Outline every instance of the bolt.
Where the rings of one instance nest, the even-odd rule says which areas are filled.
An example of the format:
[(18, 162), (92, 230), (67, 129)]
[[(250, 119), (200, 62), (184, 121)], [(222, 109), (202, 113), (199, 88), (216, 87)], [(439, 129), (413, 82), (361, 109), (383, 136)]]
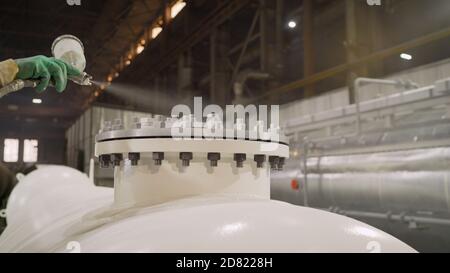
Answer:
[(182, 152), (184, 153), (180, 153), (180, 158), (182, 161), (182, 165), (183, 167), (187, 167), (190, 166), (190, 162), (193, 158), (193, 153), (189, 152)]
[(154, 164), (157, 166), (161, 166), (162, 164), (163, 159), (164, 161), (165, 156), (166, 155), (162, 152), (154, 152), (153, 155)]
[(264, 162), (265, 162), (267, 157), (265, 156), (267, 155), (255, 155), (254, 158), (254, 160), (257, 164), (257, 168), (263, 168), (264, 166)]
[(246, 161), (246, 154), (235, 154), (234, 156), (234, 160), (235, 160), (237, 164), (237, 168), (241, 168), (243, 167), (243, 163)]
[(113, 154), (112, 157), (112, 161), (114, 165), (114, 167), (116, 167), (120, 166), (121, 162), (123, 159), (123, 155), (121, 154)]
[(283, 170), (285, 164), (286, 158), (282, 157), (279, 158), (278, 166), (278, 170), (281, 171)]
[(219, 153), (208, 153), (208, 159), (210, 162), (211, 167), (216, 167), (218, 166), (218, 162), (221, 158), (221, 154)]
[(132, 167), (133, 166), (137, 166), (140, 159), (140, 153), (130, 153), (129, 152), (128, 157), (131, 162)]
[(111, 156), (109, 155), (101, 155), (99, 156), (100, 168), (109, 168), (111, 161)]
[(276, 156), (270, 156), (269, 158), (269, 162), (272, 170), (277, 170), (278, 168), (278, 166), (280, 158)]

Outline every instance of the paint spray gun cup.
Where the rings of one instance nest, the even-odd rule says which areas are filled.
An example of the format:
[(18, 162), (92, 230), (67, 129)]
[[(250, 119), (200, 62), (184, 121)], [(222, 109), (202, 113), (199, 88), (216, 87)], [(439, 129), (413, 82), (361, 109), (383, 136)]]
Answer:
[(82, 42), (76, 37), (72, 35), (62, 35), (56, 39), (53, 43), (52, 48), (52, 53), (55, 58), (63, 61), (73, 66), (83, 73), (78, 77), (69, 77), (69, 79), (77, 84), (90, 86), (91, 84), (92, 77), (86, 73), (84, 71), (86, 67), (86, 60), (84, 52), (84, 47)]

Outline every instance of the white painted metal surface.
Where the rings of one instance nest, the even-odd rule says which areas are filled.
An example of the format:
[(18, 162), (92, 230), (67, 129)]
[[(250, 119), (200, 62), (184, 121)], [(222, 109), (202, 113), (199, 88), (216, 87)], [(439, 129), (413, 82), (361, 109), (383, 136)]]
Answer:
[[(186, 198), (153, 206), (147, 205), (118, 207), (113, 204), (113, 190), (96, 188), (90, 184), (87, 177), (77, 171), (64, 167), (48, 167), (34, 172), (25, 178), (15, 190), (8, 207), (9, 226), (0, 239), (0, 252), (69, 252), (75, 243), (82, 252), (255, 252), (414, 252), (411, 248), (394, 238), (369, 226), (346, 217), (308, 208), (304, 208), (249, 195), (223, 194), (207, 194), (200, 196)], [(190, 186), (190, 181), (186, 181), (185, 187)], [(248, 184), (260, 182), (252, 180)]]

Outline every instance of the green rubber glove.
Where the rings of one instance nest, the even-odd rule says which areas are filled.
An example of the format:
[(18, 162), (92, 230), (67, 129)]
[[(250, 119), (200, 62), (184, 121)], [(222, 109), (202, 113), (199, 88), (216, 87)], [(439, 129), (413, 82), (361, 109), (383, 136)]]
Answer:
[(36, 56), (28, 58), (20, 59), (15, 60), (19, 68), (19, 71), (15, 79), (28, 80), (36, 80), (41, 81), (36, 88), (37, 92), (42, 92), (46, 90), (50, 83), (54, 85), (57, 91), (60, 93), (66, 89), (68, 77), (73, 76), (80, 76), (82, 73), (72, 66), (60, 60), (43, 56)]

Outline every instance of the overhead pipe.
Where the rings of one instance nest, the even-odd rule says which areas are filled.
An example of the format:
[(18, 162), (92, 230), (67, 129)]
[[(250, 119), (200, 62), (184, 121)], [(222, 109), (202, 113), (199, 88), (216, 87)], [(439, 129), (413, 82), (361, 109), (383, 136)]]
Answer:
[(419, 149), (389, 152), (364, 154), (353, 154), (334, 156), (308, 157), (307, 166), (308, 173), (323, 174), (359, 173), (380, 172), (413, 172), (418, 170), (425, 171), (437, 171), (446, 170), (450, 161), (450, 148), (446, 147), (426, 149)]
[(355, 101), (357, 115), (357, 135), (359, 136), (361, 133), (361, 119), (360, 106), (361, 102), (360, 97), (360, 89), (363, 85), (367, 84), (371, 84), (386, 85), (396, 86), (400, 88), (405, 88), (406, 90), (410, 90), (415, 88), (419, 88), (419, 85), (409, 80), (405, 81), (401, 80), (389, 80), (369, 78), (360, 77), (356, 79), (354, 83)]
[(391, 212), (383, 213), (366, 212), (346, 210), (342, 210), (339, 208), (332, 207), (326, 211), (328, 211), (350, 217), (357, 218), (368, 218), (375, 219), (386, 220), (394, 222), (401, 222), (407, 224), (410, 229), (416, 229), (420, 228), (420, 225), (435, 225), (450, 226), (450, 219), (444, 219), (429, 217), (413, 216), (409, 216), (404, 213), (400, 214), (392, 214)]
[(269, 73), (251, 70), (244, 70), (237, 75), (236, 80), (234, 83), (234, 92), (237, 97), (241, 97), (243, 95), (244, 91), (244, 87), (246, 82), (251, 79), (260, 80), (265, 80), (270, 78), (270, 74)]

